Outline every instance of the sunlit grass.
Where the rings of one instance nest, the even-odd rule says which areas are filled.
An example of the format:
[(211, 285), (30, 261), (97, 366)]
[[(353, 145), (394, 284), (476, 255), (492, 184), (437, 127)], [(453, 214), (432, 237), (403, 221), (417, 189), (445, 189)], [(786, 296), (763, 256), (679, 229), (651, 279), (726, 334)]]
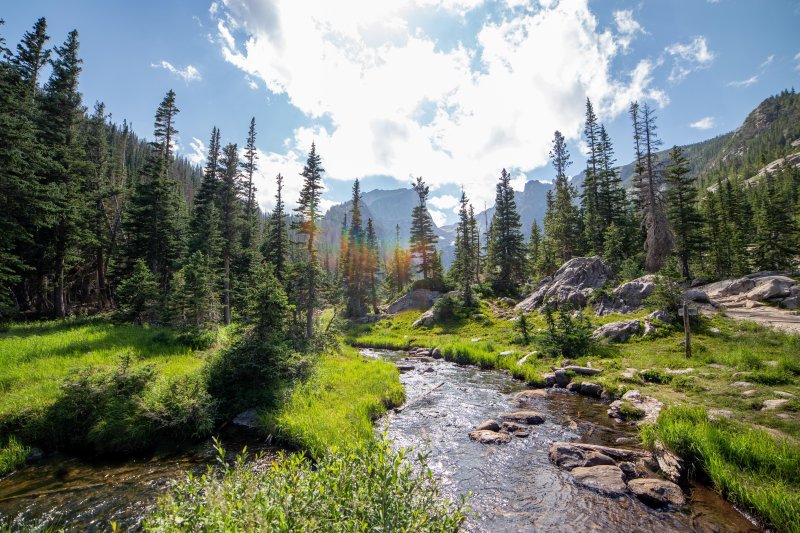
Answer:
[(372, 422), (389, 408), (400, 404), (404, 401), (405, 391), (400, 383), (398, 370), (392, 364), (379, 360), (363, 358), (354, 348), (346, 347), (341, 354), (325, 353), (318, 362), (312, 377), (292, 390), (289, 398), (281, 404), (276, 412), (267, 413), (263, 420), (266, 428), (275, 432), (280, 439), (308, 451), (318, 457), (333, 449), (342, 448), (371, 439), (373, 435)]

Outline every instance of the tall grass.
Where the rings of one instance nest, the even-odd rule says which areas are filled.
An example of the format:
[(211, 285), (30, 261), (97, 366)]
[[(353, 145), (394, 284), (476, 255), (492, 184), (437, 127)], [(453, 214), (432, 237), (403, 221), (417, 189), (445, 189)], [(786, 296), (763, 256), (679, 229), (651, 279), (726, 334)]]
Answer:
[(313, 457), (320, 457), (330, 450), (344, 448), (373, 438), (372, 422), (389, 408), (401, 404), (405, 398), (405, 392), (399, 381), (399, 373), (394, 365), (378, 360), (362, 358), (356, 349), (347, 347), (340, 353), (326, 353), (319, 360), (312, 377), (292, 390), (289, 397), (273, 412), (266, 413), (263, 418), (264, 426), (275, 433), (279, 439), (308, 451)]
[(755, 511), (768, 520), (780, 531), (800, 532), (800, 448), (787, 440), (775, 438), (764, 431), (748, 427), (732, 421), (710, 421), (703, 407), (675, 406), (662, 411), (657, 424), (643, 428), (643, 441), (651, 447), (655, 440), (660, 440), (668, 447), (683, 457), (695, 468), (710, 479), (721, 493), (734, 502)]
[(442, 500), (438, 483), (419, 455), (417, 465), (402, 451), (394, 451), (386, 440), (368, 439), (346, 449), (332, 452), (319, 458), (315, 465), (299, 454), (283, 455), (271, 465), (257, 469), (240, 457), (232, 468), (223, 461), (218, 469), (200, 477), (192, 477), (180, 484), (161, 500), (157, 512), (145, 521), (144, 530), (153, 532), (178, 531), (323, 531), (337, 532), (380, 531), (457, 532), (465, 518), (464, 504)]
[(0, 445), (0, 476), (7, 474), (25, 463), (29, 452), (29, 447), (20, 444), (13, 436), (8, 438), (4, 445)]

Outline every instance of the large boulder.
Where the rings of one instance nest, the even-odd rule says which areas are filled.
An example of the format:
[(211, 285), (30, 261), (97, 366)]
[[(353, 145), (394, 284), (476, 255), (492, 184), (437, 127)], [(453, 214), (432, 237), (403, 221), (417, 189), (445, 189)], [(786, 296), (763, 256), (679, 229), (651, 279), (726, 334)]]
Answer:
[(402, 296), (393, 302), (386, 308), (386, 312), (390, 314), (394, 314), (405, 311), (412, 310), (426, 310), (433, 306), (436, 300), (442, 296), (440, 292), (427, 289), (415, 289)]
[(605, 338), (612, 342), (625, 342), (632, 336), (640, 332), (641, 326), (639, 320), (624, 321), (608, 323), (596, 329), (592, 334), (592, 338), (596, 340)]
[(526, 312), (530, 312), (541, 307), (546, 301), (558, 306), (568, 304), (575, 308), (583, 308), (594, 290), (603, 286), (613, 275), (612, 269), (597, 256), (573, 258), (566, 263), (551, 277), (546, 279), (528, 298), (517, 304), (516, 309)]
[(417, 320), (412, 323), (412, 327), (416, 328), (419, 327), (430, 327), (434, 325), (436, 320), (436, 315), (433, 309), (429, 309), (422, 314)]
[(522, 423), (532, 425), (544, 423), (545, 419), (542, 414), (531, 410), (522, 410), (503, 414), (502, 413), (501, 418), (506, 421)]
[(469, 433), (469, 438), (482, 444), (504, 444), (510, 442), (511, 438), (510, 434), (504, 432), (500, 432), (488, 430), (475, 430)]
[(656, 507), (671, 506), (679, 507), (684, 505), (686, 501), (682, 491), (679, 486), (672, 482), (654, 478), (640, 478), (628, 481), (628, 487), (632, 493), (645, 503)]
[(611, 418), (624, 420), (623, 407), (626, 403), (638, 410), (642, 414), (641, 418), (637, 420), (637, 425), (656, 423), (661, 410), (663, 407), (663, 403), (654, 397), (642, 395), (638, 390), (630, 390), (623, 395), (621, 400), (616, 400), (611, 403), (608, 413)]
[(757, 285), (746, 294), (747, 299), (760, 302), (789, 297), (791, 294), (791, 289), (796, 283), (793, 279), (783, 276), (769, 276), (763, 278), (757, 279)]
[(602, 465), (615, 465), (614, 460), (609, 456), (597, 451), (582, 449), (569, 443), (563, 442), (556, 442), (551, 445), (548, 455), (550, 461), (559, 467), (567, 470), (571, 470), (577, 467), (588, 467)]
[(622, 470), (618, 467), (614, 465), (601, 465), (589, 467), (574, 467), (571, 472), (574, 477), (577, 484), (590, 488), (607, 495), (612, 496), (620, 496), (624, 494), (626, 490), (626, 485), (624, 479)]
[(602, 316), (615, 313), (627, 313), (635, 311), (642, 308), (644, 299), (651, 295), (655, 288), (655, 275), (646, 275), (623, 284), (614, 289), (609, 297), (605, 298), (595, 306), (595, 311), (598, 316)]

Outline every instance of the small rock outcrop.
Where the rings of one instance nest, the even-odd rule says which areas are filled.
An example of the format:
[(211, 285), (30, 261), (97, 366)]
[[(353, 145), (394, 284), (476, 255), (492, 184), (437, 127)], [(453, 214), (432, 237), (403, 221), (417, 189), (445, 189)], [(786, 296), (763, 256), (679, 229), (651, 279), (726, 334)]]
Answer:
[(504, 444), (510, 442), (511, 438), (511, 435), (505, 432), (501, 432), (488, 430), (475, 430), (469, 433), (469, 438), (482, 444)]
[(574, 467), (571, 472), (577, 484), (597, 491), (610, 496), (620, 496), (626, 493), (626, 485), (622, 471), (617, 465), (601, 465), (589, 467)]
[(397, 299), (386, 307), (387, 314), (394, 314), (405, 311), (412, 310), (425, 310), (430, 308), (441, 295), (440, 292), (427, 289), (415, 289)]
[(259, 426), (259, 418), (257, 410), (254, 408), (250, 408), (238, 414), (233, 420), (233, 424), (244, 428), (251, 429), (257, 429)]
[(774, 272), (759, 272), (741, 278), (725, 280), (709, 284), (702, 287), (711, 299), (728, 308), (749, 308), (763, 304), (776, 304), (781, 307), (789, 309), (795, 309), (800, 308), (800, 283), (790, 277)]
[(545, 420), (544, 416), (538, 412), (530, 410), (522, 410), (503, 414), (502, 413), (501, 418), (506, 421), (522, 423), (531, 425), (542, 424)]
[(573, 258), (563, 265), (552, 277), (548, 277), (532, 294), (517, 305), (516, 309), (525, 312), (530, 312), (542, 306), (546, 301), (558, 306), (568, 304), (575, 308), (582, 308), (586, 305), (591, 294), (597, 289), (603, 286), (613, 275), (612, 269), (597, 256)]
[(668, 506), (679, 507), (685, 505), (686, 501), (683, 493), (680, 487), (674, 483), (656, 478), (641, 478), (628, 481), (628, 487), (630, 491), (646, 504), (656, 507), (661, 507)]
[(663, 407), (663, 403), (655, 398), (643, 395), (637, 390), (626, 391), (621, 400), (616, 400), (611, 403), (608, 413), (610, 417), (622, 421), (625, 417), (621, 411), (626, 402), (638, 410), (642, 413), (642, 417), (636, 421), (637, 425), (655, 423), (661, 410)]
[(640, 332), (641, 326), (639, 320), (631, 320), (608, 323), (596, 329), (592, 334), (592, 338), (596, 340), (604, 338), (612, 342), (625, 342), (632, 336)]
[(498, 432), (501, 428), (500, 424), (494, 419), (489, 419), (476, 426), (475, 431), (488, 430)]
[(623, 284), (614, 289), (610, 296), (602, 300), (594, 306), (595, 313), (599, 316), (603, 316), (615, 313), (628, 313), (641, 309), (643, 305), (644, 299), (651, 295), (655, 288), (655, 275), (646, 275)]
[(543, 389), (534, 389), (530, 390), (526, 390), (518, 392), (514, 397), (515, 402), (526, 402), (531, 401), (535, 399), (545, 398), (547, 395), (547, 391)]
[(587, 467), (603, 465), (615, 465), (614, 460), (610, 457), (600, 452), (590, 450), (582, 449), (570, 443), (560, 442), (556, 442), (551, 445), (548, 455), (550, 461), (559, 467), (567, 470), (571, 470), (577, 467)]
[(682, 459), (667, 449), (660, 441), (654, 442), (653, 455), (661, 472), (666, 478), (674, 483), (680, 483), (684, 476), (685, 472), (684, 463)]
[(429, 309), (422, 314), (417, 320), (412, 323), (412, 327), (416, 328), (419, 327), (430, 327), (434, 325), (436, 318), (435, 313), (433, 309)]

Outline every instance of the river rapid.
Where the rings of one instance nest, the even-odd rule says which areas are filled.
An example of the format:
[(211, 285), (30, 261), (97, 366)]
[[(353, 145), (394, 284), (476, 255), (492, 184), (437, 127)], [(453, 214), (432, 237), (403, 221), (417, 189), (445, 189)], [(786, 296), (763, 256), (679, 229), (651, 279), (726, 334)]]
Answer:
[[(574, 484), (570, 473), (556, 467), (548, 459), (549, 446), (556, 441), (572, 441), (613, 446), (618, 437), (636, 437), (636, 429), (615, 423), (607, 416), (607, 404), (577, 394), (553, 391), (544, 398), (534, 400), (525, 406), (545, 415), (546, 423), (530, 427), (530, 437), (513, 439), (509, 444), (485, 445), (470, 440), (467, 433), (483, 421), (520, 408), (513, 400), (513, 395), (526, 387), (506, 373), (440, 361), (403, 361), (403, 365), (414, 365), (413, 369), (400, 374), (407, 393), (407, 407), (384, 418), (378, 430), (385, 431), (395, 445), (429, 451), (429, 465), (441, 480), (449, 498), (471, 493), (470, 503), (472, 514), (465, 527), (467, 531), (494, 532), (504, 531), (581, 532), (593, 531), (614, 532), (738, 532), (763, 531), (712, 490), (699, 485), (689, 486), (688, 507), (682, 510), (654, 510), (632, 496), (612, 498)], [(405, 357), (403, 353), (364, 349), (364, 355), (396, 362)]]

